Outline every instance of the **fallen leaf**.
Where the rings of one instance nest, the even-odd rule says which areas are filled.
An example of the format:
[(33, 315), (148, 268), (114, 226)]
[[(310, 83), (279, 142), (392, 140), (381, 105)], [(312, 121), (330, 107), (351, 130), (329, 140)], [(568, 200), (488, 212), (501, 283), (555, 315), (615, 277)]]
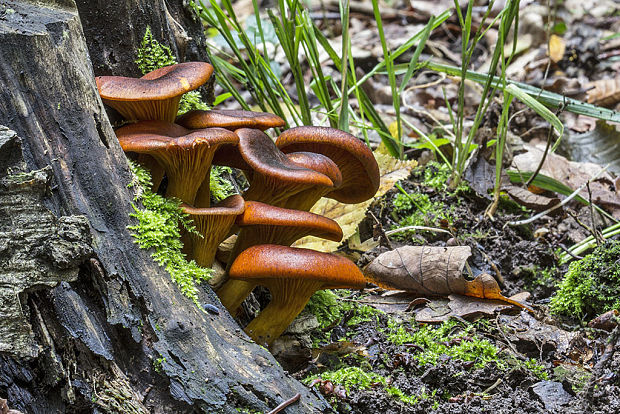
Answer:
[[(410, 175), (411, 171), (417, 164), (416, 160), (403, 161), (397, 159), (384, 152), (381, 146), (374, 153), (375, 158), (379, 166), (381, 177), (380, 186), (374, 198), (358, 204), (344, 204), (331, 199), (323, 198), (316, 203), (311, 212), (333, 219), (340, 225), (343, 231), (343, 241), (347, 240), (356, 233), (358, 225), (365, 217), (367, 208), (369, 207), (373, 200), (382, 196), (393, 187), (396, 182), (406, 178)], [(327, 252), (335, 251), (340, 243), (309, 236), (299, 240), (292, 246)]]
[(498, 312), (513, 308), (513, 305), (499, 300), (493, 300), (483, 299), (467, 296), (453, 294), (448, 296), (449, 301), (444, 299), (440, 304), (431, 305), (437, 301), (435, 301), (418, 311), (415, 315), (416, 322), (421, 323), (440, 323), (448, 320), (453, 317), (457, 317), (469, 320), (475, 320), (482, 316), (493, 316)]
[(522, 205), (536, 211), (544, 211), (551, 207), (560, 203), (560, 199), (556, 197), (551, 198), (534, 193), (526, 189), (513, 185), (503, 186), (503, 188), (509, 196)]
[(549, 39), (549, 56), (552, 62), (556, 63), (562, 60), (566, 49), (566, 46), (563, 38), (554, 34), (552, 34)]
[[(581, 162), (569, 161), (564, 157), (554, 153), (548, 153), (540, 173), (560, 182), (574, 190), (580, 187), (600, 172), (602, 166), (591, 162)], [(607, 208), (615, 216), (620, 217), (620, 190), (613, 183), (615, 179), (606, 171), (589, 184), (592, 192), (592, 201)], [(528, 144), (524, 145), (527, 151), (514, 157), (513, 164), (514, 169), (525, 172), (536, 170), (543, 156), (545, 143), (540, 143), (535, 145)], [(589, 198), (588, 189), (584, 188), (579, 195), (588, 201)]]
[(466, 280), (463, 275), (463, 271), (466, 261), (471, 255), (471, 248), (467, 246), (446, 247), (426, 246), (406, 246), (383, 253), (364, 268), (364, 274), (370, 282), (386, 289), (392, 289), (403, 290), (425, 296), (447, 296), (451, 294), (456, 294), (487, 299), (495, 299), (516, 305), (520, 307), (525, 307), (525, 305), (505, 297), (501, 293), (498, 283), (493, 277), (485, 273), (479, 275), (471, 281)]
[(620, 101), (620, 76), (613, 79), (604, 79), (591, 82), (586, 85), (586, 88), (589, 89), (587, 93), (587, 102), (597, 105), (607, 107), (611, 107)]
[(617, 175), (620, 175), (620, 133), (614, 125), (607, 124), (605, 121), (597, 121), (594, 130), (580, 134), (566, 134), (563, 146), (573, 161), (584, 162), (591, 162), (603, 166), (609, 164), (609, 170), (613, 172)]

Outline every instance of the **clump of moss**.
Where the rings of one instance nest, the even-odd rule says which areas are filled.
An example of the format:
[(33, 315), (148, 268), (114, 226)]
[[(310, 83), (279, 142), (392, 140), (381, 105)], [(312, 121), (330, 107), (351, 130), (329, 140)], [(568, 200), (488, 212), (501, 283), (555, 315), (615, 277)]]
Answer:
[(341, 300), (339, 295), (347, 295), (351, 292), (347, 290), (340, 290), (336, 291), (330, 290), (322, 290), (316, 292), (311, 298), (306, 306), (305, 310), (315, 315), (322, 329), (326, 328), (344, 316), (348, 312), (353, 312), (353, 314), (347, 322), (347, 326), (354, 326), (364, 322), (370, 321), (372, 317), (382, 313), (382, 312), (370, 306)]
[(235, 192), (235, 189), (231, 183), (223, 177), (226, 174), (230, 174), (232, 170), (228, 167), (222, 166), (212, 166), (210, 173), (210, 183), (211, 195), (218, 201), (223, 199), (231, 195)]
[[(399, 223), (393, 226), (394, 229), (411, 226), (440, 227), (447, 225), (451, 225), (454, 220), (452, 213), (453, 209), (440, 201), (431, 201), (430, 197), (426, 194), (417, 192), (407, 193), (400, 186), (401, 192), (394, 198), (393, 203), (392, 218)], [(410, 237), (421, 232), (418, 230), (413, 229), (397, 233), (393, 237), (404, 240), (410, 240), (416, 242), (422, 242), (422, 240)]]
[(184, 294), (191, 299), (202, 309), (198, 300), (198, 291), (197, 284), (210, 278), (212, 273), (211, 269), (200, 267), (193, 261), (188, 261), (182, 252), (181, 227), (191, 232), (195, 230), (190, 218), (179, 207), (179, 201), (165, 198), (151, 191), (152, 186), (150, 172), (134, 163), (130, 162), (130, 166), (135, 178), (130, 187), (137, 186), (135, 201), (141, 203), (141, 208), (133, 204), (135, 212), (130, 215), (138, 220), (138, 224), (129, 227), (138, 245), (144, 249), (153, 249), (152, 256), (157, 263), (165, 268)]
[(552, 298), (550, 306), (553, 313), (559, 314), (582, 319), (589, 319), (612, 309), (620, 309), (620, 241), (609, 241), (596, 248), (593, 252), (582, 259), (571, 263), (568, 271), (559, 285), (559, 289)]
[(391, 319), (388, 324), (387, 340), (395, 345), (410, 344), (415, 344), (422, 350), (413, 356), (421, 365), (436, 364), (440, 356), (446, 355), (458, 360), (467, 361), (475, 361), (474, 368), (481, 368), (490, 362), (499, 362), (498, 349), (487, 340), (471, 335), (472, 324), (462, 329), (458, 329), (458, 322), (453, 320), (447, 321), (436, 327), (425, 325), (413, 330), (407, 330), (403, 325), (398, 325)]
[[(353, 388), (361, 390), (368, 389), (372, 387), (380, 386), (384, 388), (387, 394), (394, 397), (407, 404), (417, 404), (420, 400), (430, 398), (425, 392), (419, 396), (408, 395), (401, 390), (393, 386), (388, 385), (389, 381), (385, 377), (373, 372), (368, 372), (358, 367), (345, 367), (334, 371), (329, 371), (306, 378), (303, 382), (307, 384), (318, 378), (324, 381), (329, 381), (336, 385), (340, 385), (344, 387), (347, 392), (351, 392)], [(434, 396), (435, 392), (430, 395)]]
[[(145, 33), (140, 46), (137, 51), (137, 58), (135, 61), (143, 75), (163, 67), (178, 63), (171, 49), (167, 46), (162, 44), (153, 37), (150, 27), (147, 26)], [(181, 99), (179, 106), (178, 114), (180, 115), (191, 110), (208, 110), (209, 106), (203, 102), (198, 91), (191, 91), (184, 94)]]

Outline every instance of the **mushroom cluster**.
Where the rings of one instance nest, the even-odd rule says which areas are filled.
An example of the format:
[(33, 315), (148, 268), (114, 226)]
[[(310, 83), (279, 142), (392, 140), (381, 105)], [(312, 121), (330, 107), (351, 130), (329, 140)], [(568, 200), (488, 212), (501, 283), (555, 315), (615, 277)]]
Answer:
[[(187, 235), (185, 251), (201, 266), (210, 267), (214, 263), (217, 249), (222, 241), (233, 234), (238, 233), (227, 263), (224, 283), (216, 291), (224, 306), (234, 315), (256, 286), (268, 287), (272, 301), (246, 328), (246, 333), (260, 344), (269, 345), (282, 333), (303, 308), (313, 293), (321, 289), (344, 288), (362, 289), (366, 282), (360, 270), (350, 261), (337, 255), (290, 247), (298, 239), (310, 235), (336, 241), (342, 240), (342, 230), (335, 221), (309, 212), (312, 206), (323, 196), (347, 203), (357, 203), (373, 197), (379, 187), (379, 170), (371, 151), (351, 134), (331, 128), (306, 126), (289, 129), (280, 135), (275, 142), (263, 131), (285, 126), (284, 120), (269, 113), (224, 110), (192, 111), (176, 118), (181, 95), (204, 85), (214, 70), (208, 63), (189, 62), (158, 69), (138, 79), (105, 76), (95, 79), (103, 101), (123, 115), (129, 124), (115, 130), (121, 147), (152, 172), (155, 192), (159, 188), (163, 178), (167, 178), (166, 196), (180, 199), (182, 210), (192, 218), (200, 235)], [(233, 195), (212, 206), (209, 186), (211, 165), (222, 165), (242, 170), (250, 185), (243, 195)]]

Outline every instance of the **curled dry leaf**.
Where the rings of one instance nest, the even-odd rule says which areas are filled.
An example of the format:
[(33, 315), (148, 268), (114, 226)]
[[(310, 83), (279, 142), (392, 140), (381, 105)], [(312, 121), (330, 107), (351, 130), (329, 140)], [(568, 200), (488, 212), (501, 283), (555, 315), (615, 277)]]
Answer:
[(369, 281), (383, 288), (402, 290), (422, 295), (445, 296), (456, 294), (480, 298), (498, 300), (526, 308), (526, 306), (502, 295), (498, 284), (492, 276), (484, 273), (469, 281), (464, 278), (463, 271), (466, 261), (471, 255), (471, 248), (467, 246), (445, 247), (423, 246), (405, 246), (394, 250), (383, 253), (365, 267), (364, 274)]

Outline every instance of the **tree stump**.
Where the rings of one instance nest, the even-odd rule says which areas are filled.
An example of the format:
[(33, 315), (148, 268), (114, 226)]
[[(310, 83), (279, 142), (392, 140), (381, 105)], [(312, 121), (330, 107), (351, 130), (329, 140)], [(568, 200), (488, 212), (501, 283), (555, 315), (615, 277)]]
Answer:
[(288, 413), (331, 411), (325, 400), (285, 374), (269, 352), (249, 340), (206, 285), (201, 293), (201, 302), (219, 307), (220, 315), (206, 314), (180, 293), (166, 272), (152, 261), (148, 251), (138, 249), (126, 227), (136, 222), (129, 217), (135, 193), (127, 186), (133, 178), (99, 98), (78, 12), (72, 0), (41, 3), (8, 0), (0, 8), (0, 124), (9, 127), (0, 129), (0, 296), (11, 299), (0, 302), (0, 398), (8, 399), (8, 407), (28, 413), (84, 412), (163, 413), (236, 413), (236, 407), (265, 412), (299, 392), (302, 400), (286, 409)]

